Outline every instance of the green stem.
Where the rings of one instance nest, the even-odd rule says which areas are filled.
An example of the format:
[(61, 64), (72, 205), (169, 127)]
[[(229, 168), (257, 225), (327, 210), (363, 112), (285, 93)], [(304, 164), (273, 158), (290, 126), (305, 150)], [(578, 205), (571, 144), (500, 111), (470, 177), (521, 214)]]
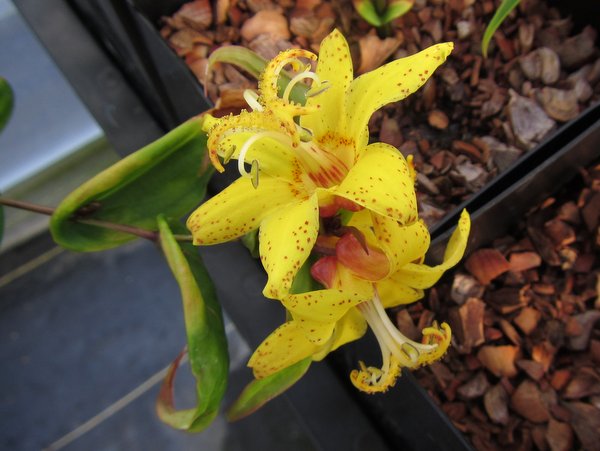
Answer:
[[(77, 222), (122, 232), (127, 233), (156, 242), (159, 237), (158, 232), (144, 229), (138, 227), (114, 223), (95, 219), (77, 218), (73, 218)], [(53, 208), (18, 200), (0, 197), (0, 205), (29, 211), (50, 216), (54, 213), (55, 209)], [(174, 235), (176, 240), (182, 242), (192, 242), (192, 236), (188, 235)]]

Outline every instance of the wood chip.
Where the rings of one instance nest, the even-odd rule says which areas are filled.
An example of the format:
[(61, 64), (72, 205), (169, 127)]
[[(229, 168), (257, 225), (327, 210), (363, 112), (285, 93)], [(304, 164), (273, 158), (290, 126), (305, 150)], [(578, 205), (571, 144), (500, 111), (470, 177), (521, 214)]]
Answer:
[(557, 52), (563, 65), (568, 68), (579, 67), (590, 59), (595, 52), (594, 43), (597, 34), (594, 28), (588, 26), (579, 34), (567, 39), (557, 48)]
[(184, 4), (180, 10), (176, 14), (176, 18), (181, 20), (190, 27), (198, 31), (202, 31), (208, 29), (212, 23), (212, 13), (211, 2), (208, 0), (196, 0)]
[(396, 323), (400, 331), (411, 340), (417, 340), (421, 337), (421, 332), (417, 328), (414, 323), (407, 309), (402, 309), (397, 312), (396, 317)]
[(569, 346), (571, 350), (580, 351), (586, 349), (589, 343), (592, 330), (594, 326), (600, 319), (600, 311), (595, 310), (591, 310), (582, 314), (573, 316), (573, 319), (578, 322), (581, 327), (581, 332), (580, 334), (569, 339)]
[(360, 56), (360, 65), (357, 72), (360, 74), (368, 72), (382, 65), (383, 62), (397, 50), (402, 41), (396, 37), (392, 37), (381, 39), (373, 32), (359, 39)]
[(578, 399), (593, 395), (600, 395), (600, 376), (591, 368), (582, 368), (575, 374), (566, 387), (562, 396), (566, 399)]
[(260, 35), (266, 34), (273, 40), (288, 40), (291, 36), (288, 27), (288, 23), (286, 18), (282, 13), (275, 10), (261, 10), (249, 19), (245, 21), (241, 29), (241, 36), (247, 41), (252, 41)]
[(484, 372), (478, 372), (474, 377), (462, 385), (457, 388), (457, 393), (461, 398), (469, 400), (475, 399), (482, 396), (489, 388), (489, 384), (486, 376)]
[(548, 410), (542, 399), (541, 393), (537, 386), (534, 382), (525, 379), (517, 388), (511, 397), (511, 407), (519, 414), (523, 417), (534, 423), (542, 423), (548, 421), (550, 417)]
[(479, 298), (484, 294), (484, 287), (473, 277), (469, 275), (461, 273), (457, 273), (454, 277), (451, 289), (450, 296), (453, 301), (460, 305), (464, 304), (467, 299), (472, 297)]
[(529, 307), (525, 307), (520, 311), (518, 316), (514, 320), (515, 324), (527, 335), (531, 334), (535, 329), (541, 317), (541, 313), (537, 309)]
[(517, 331), (508, 321), (504, 319), (500, 319), (499, 323), (502, 330), (507, 337), (514, 345), (519, 346), (521, 345), (521, 338)]
[(546, 439), (551, 451), (570, 451), (573, 447), (573, 432), (569, 424), (557, 421), (551, 418), (549, 422), (546, 437)]
[(483, 366), (493, 374), (499, 377), (503, 376), (512, 377), (518, 373), (514, 363), (519, 352), (519, 348), (515, 346), (483, 346), (478, 352), (477, 356)]
[(557, 53), (553, 50), (547, 47), (541, 47), (520, 58), (519, 61), (520, 66), (527, 78), (531, 80), (541, 80), (544, 84), (549, 85), (556, 83), (560, 76), (560, 61)]
[(508, 400), (508, 396), (504, 388), (501, 384), (497, 384), (486, 392), (484, 396), (484, 406), (488, 416), (495, 423), (505, 425), (509, 423)]
[(523, 271), (538, 267), (540, 266), (542, 261), (540, 255), (535, 252), (515, 252), (510, 254), (509, 259), (510, 271)]
[(548, 371), (553, 362), (554, 356), (556, 352), (556, 348), (551, 345), (547, 340), (542, 343), (534, 345), (532, 349), (531, 354), (533, 360), (542, 364), (545, 372), (549, 372)]
[(428, 115), (428, 124), (437, 129), (443, 130), (447, 128), (449, 124), (449, 119), (447, 115), (443, 111), (439, 110), (432, 110)]
[(518, 360), (516, 363), (517, 366), (526, 372), (528, 376), (532, 378), (533, 380), (538, 381), (543, 377), (545, 373), (543, 365), (541, 363), (531, 360)]
[(552, 376), (550, 382), (552, 386), (555, 390), (562, 390), (570, 379), (571, 375), (571, 371), (567, 369), (561, 369), (555, 371)]
[(508, 106), (508, 113), (512, 129), (518, 142), (527, 149), (538, 143), (555, 127), (555, 123), (539, 105), (535, 101), (519, 95), (514, 91), (509, 90), (510, 98)]
[(461, 345), (461, 352), (469, 353), (472, 348), (483, 343), (485, 339), (483, 327), (483, 319), (485, 308), (485, 303), (479, 299), (475, 298), (470, 298), (461, 306), (450, 311), (450, 319), (456, 334), (458, 343)]
[(579, 106), (577, 93), (573, 90), (567, 90), (548, 87), (543, 87), (537, 94), (538, 99), (543, 108), (550, 118), (554, 119), (561, 122), (566, 122), (573, 119), (579, 115)]
[(600, 451), (600, 442), (598, 432), (600, 429), (600, 410), (587, 403), (575, 402), (565, 404), (566, 408), (571, 412), (572, 416), (571, 424), (578, 438), (586, 451)]
[(509, 263), (505, 258), (498, 250), (489, 248), (487, 249), (481, 249), (476, 251), (466, 260), (465, 265), (466, 269), (484, 285), (488, 284), (497, 277), (510, 269)]

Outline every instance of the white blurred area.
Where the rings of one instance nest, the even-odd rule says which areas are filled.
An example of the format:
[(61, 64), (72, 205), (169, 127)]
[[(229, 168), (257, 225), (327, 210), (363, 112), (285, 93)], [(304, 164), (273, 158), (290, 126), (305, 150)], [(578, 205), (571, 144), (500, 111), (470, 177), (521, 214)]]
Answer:
[[(7, 0), (0, 0), (0, 75), (8, 80), (14, 92), (15, 98), (13, 114), (6, 127), (0, 135), (0, 193), (11, 197), (54, 206), (70, 191), (99, 170), (116, 161), (117, 155), (109, 149), (102, 131), (75, 93), (12, 3)], [(6, 233), (0, 249), (11, 247), (44, 230), (47, 225), (47, 218), (37, 216), (6, 208)]]

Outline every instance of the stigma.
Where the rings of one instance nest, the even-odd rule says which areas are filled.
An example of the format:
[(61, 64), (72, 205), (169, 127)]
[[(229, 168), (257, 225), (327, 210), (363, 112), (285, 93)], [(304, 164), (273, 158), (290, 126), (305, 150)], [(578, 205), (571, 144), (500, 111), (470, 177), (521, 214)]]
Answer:
[(384, 392), (394, 385), (396, 380), (400, 375), (403, 367), (414, 369), (441, 358), (446, 351), (450, 342), (451, 334), (449, 326), (444, 322), (439, 329), (436, 324), (423, 330), (423, 339), (421, 343), (412, 340), (402, 334), (392, 323), (386, 313), (376, 290), (374, 290), (374, 296), (372, 300), (361, 303), (357, 307), (363, 315), (374, 334), (380, 346), (382, 357), (382, 368), (368, 367), (360, 361), (360, 369), (352, 371), (350, 377), (353, 384), (359, 389), (368, 393)]

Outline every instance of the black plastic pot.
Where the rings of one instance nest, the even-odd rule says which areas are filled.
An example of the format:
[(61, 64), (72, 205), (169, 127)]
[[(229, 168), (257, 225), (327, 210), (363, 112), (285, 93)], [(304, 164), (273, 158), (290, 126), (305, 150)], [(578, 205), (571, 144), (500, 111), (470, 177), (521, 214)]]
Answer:
[[(384, 442), (393, 448), (418, 450), (422, 449), (459, 450), (470, 449), (469, 445), (409, 374), (401, 378), (395, 388), (382, 396), (362, 396), (349, 386), (347, 392), (339, 388), (348, 385), (348, 372), (355, 367), (358, 360), (378, 361), (378, 346), (368, 337), (336, 354), (332, 360), (337, 370), (337, 376), (325, 365), (313, 365), (304, 381), (286, 394), (307, 419), (307, 426), (324, 449), (360, 448), (364, 440), (372, 440), (369, 449), (376, 443), (385, 448)], [(185, 0), (160, 1), (142, 0), (69, 0), (118, 63), (155, 117), (167, 130), (210, 106), (193, 74), (161, 38), (156, 27), (160, 16), (173, 14)], [(432, 256), (439, 256), (462, 208), (466, 208), (472, 215), (473, 223), (470, 247), (479, 246), (502, 234), (524, 214), (527, 209), (546, 196), (599, 154), (593, 143), (600, 141), (600, 105), (589, 109), (578, 118), (562, 127), (432, 229)], [(249, 343), (255, 346), (283, 319), (280, 306), (265, 301), (260, 294), (263, 277), (259, 264), (248, 257), (244, 249), (234, 243), (229, 245), (203, 251), (206, 262), (220, 289), (223, 305)], [(552, 1), (562, 9), (571, 11), (577, 26), (590, 22), (598, 28), (600, 16), (593, 14), (591, 2), (582, 1)], [(224, 185), (217, 180), (213, 187), (213, 192)], [(224, 261), (235, 262), (235, 271), (230, 268)], [(367, 412), (372, 423), (365, 421), (363, 412)], [(356, 402), (365, 410), (358, 409)]]

